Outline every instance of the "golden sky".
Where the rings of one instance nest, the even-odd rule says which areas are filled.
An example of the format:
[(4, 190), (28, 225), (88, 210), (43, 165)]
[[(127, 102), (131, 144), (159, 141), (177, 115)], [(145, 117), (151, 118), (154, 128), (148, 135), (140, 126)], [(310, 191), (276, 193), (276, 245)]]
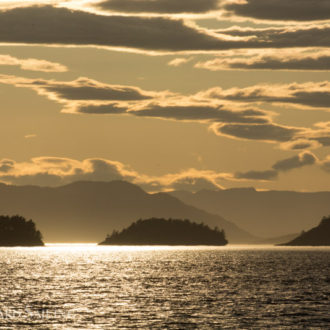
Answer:
[(326, 0), (188, 0), (18, 1), (0, 1), (0, 90), (1, 100), (0, 123), (0, 182), (11, 184), (61, 185), (78, 180), (125, 180), (138, 184), (148, 191), (181, 189), (192, 190), (254, 186), (258, 189), (313, 191), (330, 190), (330, 81), (330, 2)]

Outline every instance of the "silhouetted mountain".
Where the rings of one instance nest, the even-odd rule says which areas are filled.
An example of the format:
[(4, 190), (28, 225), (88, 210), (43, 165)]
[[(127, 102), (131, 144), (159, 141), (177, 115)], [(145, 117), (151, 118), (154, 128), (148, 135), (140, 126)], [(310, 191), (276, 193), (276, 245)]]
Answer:
[(191, 221), (202, 222), (213, 227), (217, 226), (225, 230), (230, 243), (248, 243), (256, 240), (257, 238), (218, 215), (214, 215), (185, 204), (176, 198), (165, 193), (149, 194), (136, 185), (121, 181), (114, 181), (110, 182), (78, 182), (55, 188), (31, 186), (14, 186), (0, 185), (0, 214), (19, 213), (36, 220), (47, 242), (98, 242), (104, 237), (104, 233), (110, 232), (115, 229), (121, 229), (127, 226), (139, 218), (145, 219), (154, 217), (163, 218), (169, 218), (190, 219)]
[(15, 246), (42, 246), (44, 245), (40, 231), (37, 230), (35, 224), (32, 220), (27, 221), (26, 219), (20, 216), (11, 216), (13, 217), (5, 216), (0, 216), (0, 246), (4, 246), (8, 247)]
[(152, 218), (145, 220), (139, 220), (120, 232), (114, 231), (110, 237), (109, 234), (105, 240), (99, 244), (102, 245), (225, 245), (229, 242), (226, 241), (224, 231), (220, 231), (216, 228), (212, 230), (207, 226), (201, 223), (199, 224), (185, 220), (171, 219), (167, 220), (158, 218)]
[(281, 245), (288, 246), (330, 246), (330, 216), (323, 218), (318, 226), (313, 228), (310, 230), (306, 232), (302, 232), (302, 234), (293, 240), (287, 243)]
[(203, 190), (196, 193), (181, 191), (171, 192), (172, 196), (176, 197), (185, 203), (214, 214), (220, 214), (225, 218), (233, 222), (242, 228), (260, 237), (273, 237), (286, 235), (289, 233), (298, 233), (305, 228), (311, 227), (317, 224), (316, 219), (330, 213), (330, 192), (317, 192), (313, 193), (282, 191), (257, 191), (252, 188), (233, 189), (214, 191)]

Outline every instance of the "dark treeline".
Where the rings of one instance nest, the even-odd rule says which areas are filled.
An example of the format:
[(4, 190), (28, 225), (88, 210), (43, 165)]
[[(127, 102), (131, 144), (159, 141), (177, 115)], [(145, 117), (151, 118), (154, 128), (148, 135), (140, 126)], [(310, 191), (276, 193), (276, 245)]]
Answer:
[(32, 220), (27, 220), (23, 217), (17, 215), (15, 216), (0, 216), (0, 246), (42, 246), (44, 245), (40, 231), (37, 230), (35, 224)]
[(225, 245), (228, 243), (225, 237), (224, 231), (217, 228), (213, 229), (202, 223), (198, 224), (187, 220), (151, 218), (151, 219), (142, 220), (140, 219), (121, 231), (122, 232), (115, 231), (110, 235), (107, 236), (106, 240), (99, 244), (103, 245)]

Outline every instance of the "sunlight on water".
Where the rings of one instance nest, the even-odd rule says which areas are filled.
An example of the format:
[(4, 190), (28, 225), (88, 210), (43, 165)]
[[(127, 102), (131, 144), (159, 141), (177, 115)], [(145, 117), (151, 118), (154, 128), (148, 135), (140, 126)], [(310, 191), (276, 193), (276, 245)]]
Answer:
[(0, 328), (9, 329), (23, 328), (52, 329), (66, 329), (75, 327), (80, 329), (145, 328), (168, 328), (172, 329), (201, 327), (208, 328), (271, 328), (294, 329), (303, 327), (321, 329), (326, 328), (330, 321), (328, 313), (330, 298), (330, 248), (288, 248), (264, 246), (190, 247), (156, 246), (98, 246), (94, 244), (48, 244), (43, 248), (0, 248)]
[[(224, 246), (160, 246), (156, 245), (150, 246), (142, 245), (131, 245), (127, 246), (119, 245), (108, 246), (102, 245), (100, 246), (96, 243), (46, 243), (46, 248), (53, 250), (56, 250), (64, 252), (67, 251), (97, 251), (118, 252), (151, 251), (172, 251), (179, 250), (183, 251), (185, 250), (189, 251), (204, 250), (243, 250), (273, 250), (277, 251), (282, 250), (289, 250), (287, 251), (297, 250), (304, 251), (309, 250), (313, 251), (318, 250), (325, 250), (330, 249), (329, 247), (309, 247), (299, 246), (295, 247), (289, 246), (260, 245), (255, 245), (231, 244)], [(27, 248), (32, 249), (43, 250), (44, 248), (36, 247), (38, 248)]]

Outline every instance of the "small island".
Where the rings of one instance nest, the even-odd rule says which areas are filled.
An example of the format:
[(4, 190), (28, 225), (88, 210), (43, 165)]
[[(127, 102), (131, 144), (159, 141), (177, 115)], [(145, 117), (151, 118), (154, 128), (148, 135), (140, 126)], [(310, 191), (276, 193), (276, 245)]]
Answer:
[(44, 246), (44, 242), (42, 240), (42, 236), (40, 232), (36, 228), (35, 223), (31, 220), (27, 220), (23, 217), (17, 215), (12, 217), (8, 216), (0, 216), (0, 246), (5, 247), (22, 246), (26, 247), (37, 246)]
[(224, 231), (217, 228), (213, 229), (202, 223), (198, 224), (187, 220), (152, 218), (144, 220), (140, 219), (121, 231), (122, 232), (115, 231), (102, 242), (98, 245), (190, 245), (209, 245), (222, 246), (227, 244)]
[(326, 217), (323, 217), (319, 225), (306, 232), (302, 232), (298, 237), (287, 243), (283, 244), (280, 245), (283, 246), (330, 246), (330, 216)]

